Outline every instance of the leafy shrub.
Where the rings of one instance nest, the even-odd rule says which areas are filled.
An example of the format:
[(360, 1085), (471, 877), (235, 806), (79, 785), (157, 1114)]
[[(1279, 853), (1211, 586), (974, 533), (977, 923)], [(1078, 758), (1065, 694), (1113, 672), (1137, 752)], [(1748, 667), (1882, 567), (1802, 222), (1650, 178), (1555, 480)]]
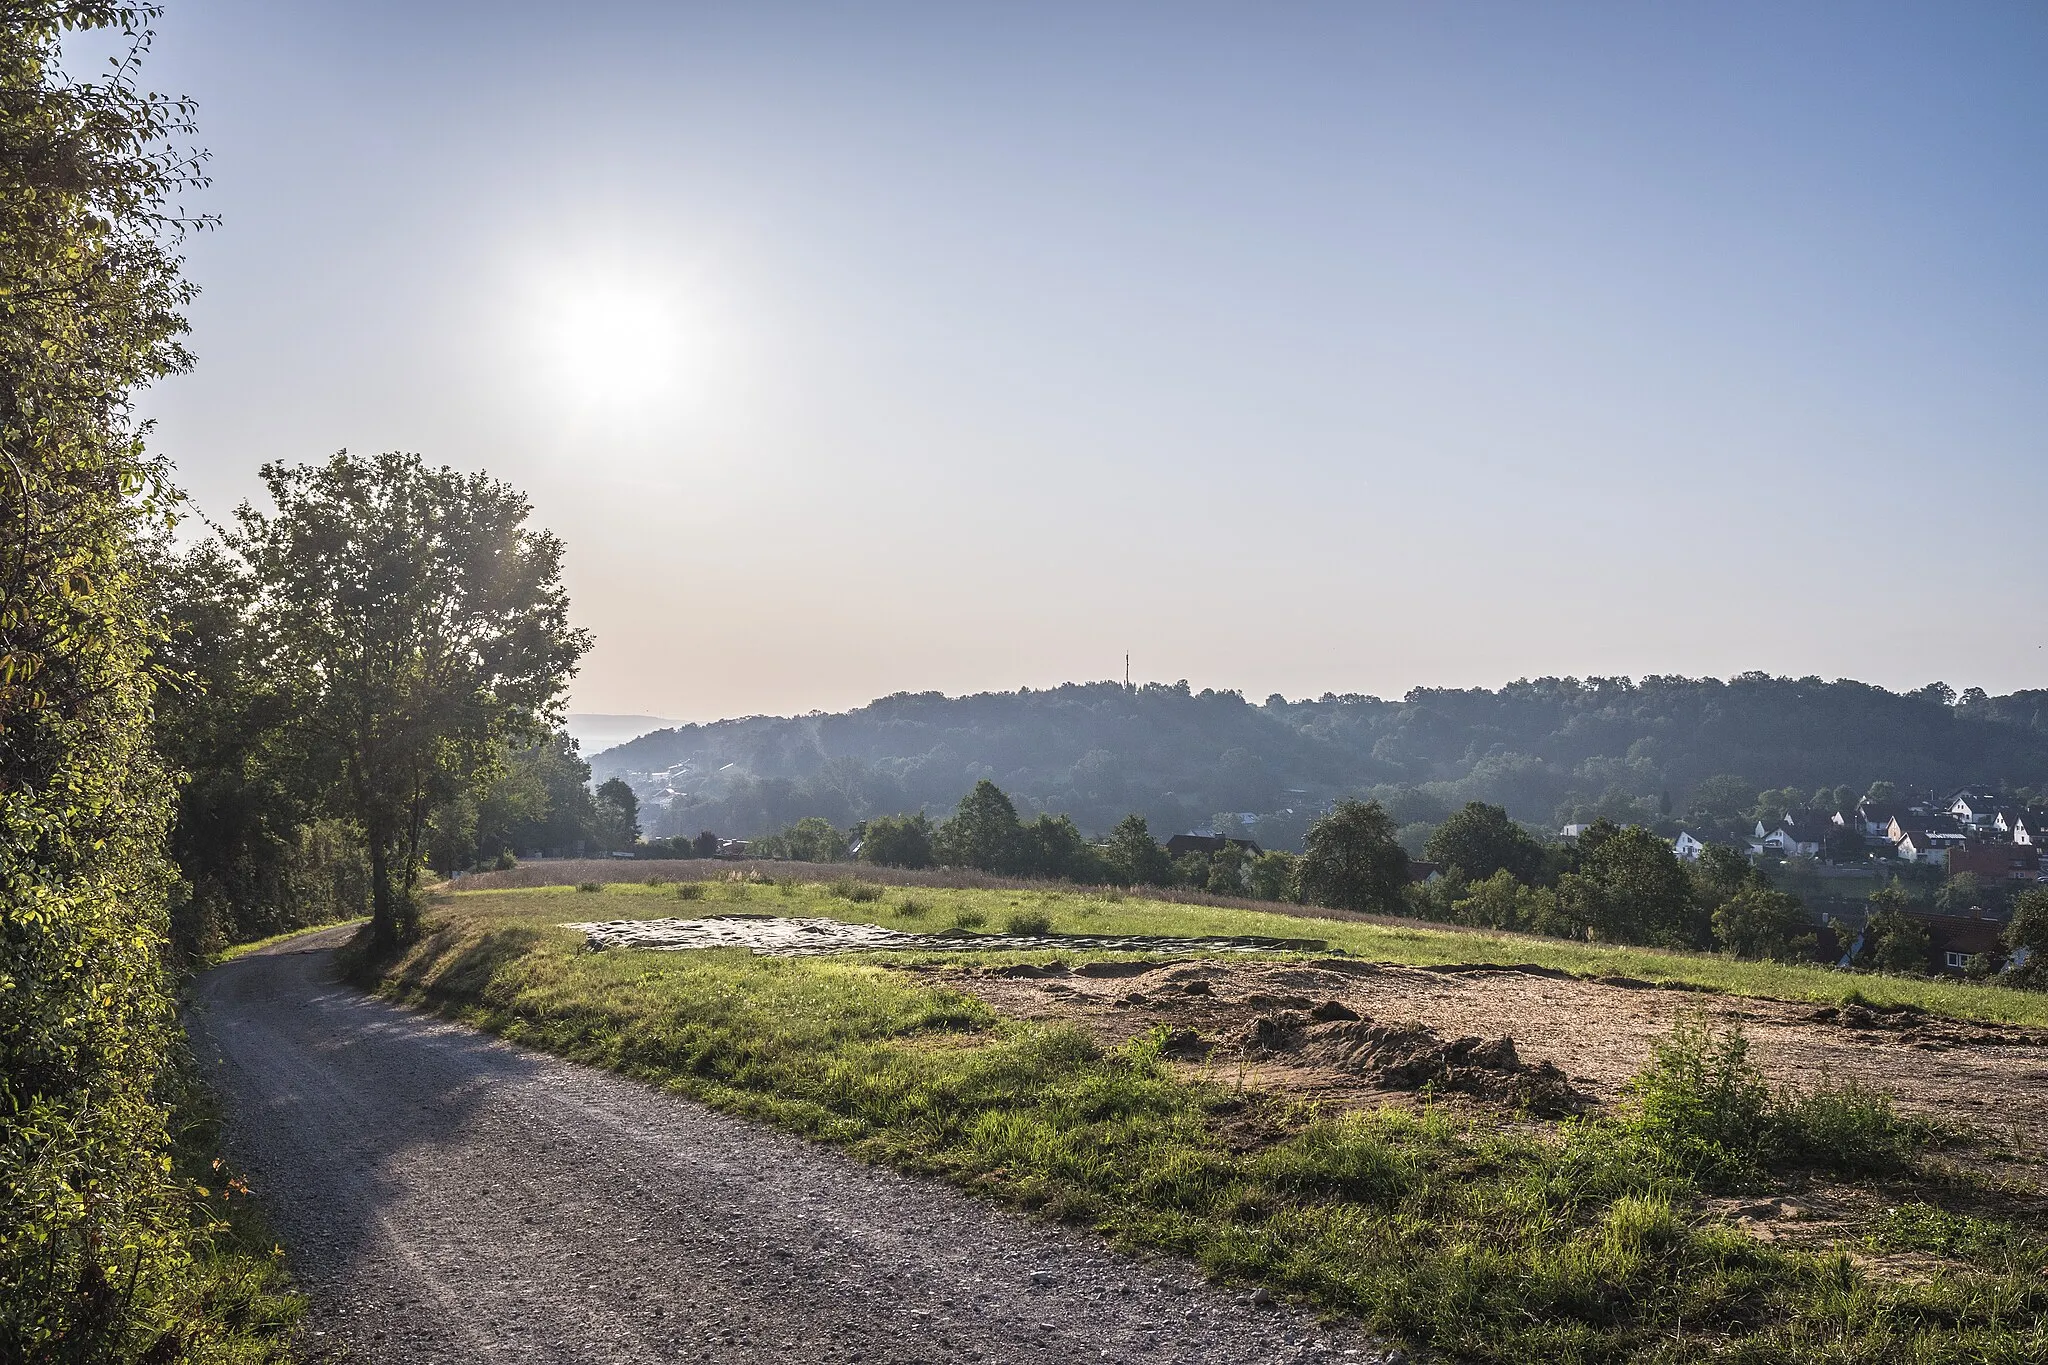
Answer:
[(1042, 937), (1050, 934), (1052, 927), (1052, 918), (1041, 910), (1015, 909), (1006, 916), (1005, 927), (1008, 934), (1019, 937)]
[(706, 894), (704, 884), (700, 881), (690, 881), (677, 884), (675, 888), (675, 894), (679, 899), (688, 900), (702, 900)]
[(882, 886), (851, 877), (840, 877), (829, 883), (828, 890), (836, 897), (855, 903), (871, 903), (880, 900), (884, 892)]
[(962, 909), (955, 914), (954, 923), (957, 928), (970, 931), (982, 929), (987, 923), (987, 916), (979, 910), (969, 909)]
[(1738, 1024), (1717, 1033), (1701, 1013), (1680, 1017), (1667, 1037), (1658, 1043), (1651, 1064), (1628, 1086), (1628, 1100), (1617, 1122), (1623, 1131), (1684, 1175), (1727, 1184), (1753, 1178), (1768, 1164), (1811, 1166), (1842, 1174), (1895, 1172), (1908, 1168), (1914, 1154), (1940, 1136), (1932, 1124), (1898, 1113), (1891, 1095), (1852, 1082), (1838, 1087), (1824, 1082), (1809, 1093), (1788, 1089), (1773, 1095), (1749, 1053), (1749, 1045)]
[(602, 891), (602, 885), (595, 881), (586, 881), (576, 884), (576, 891), (584, 893), (597, 893)]
[(644, 884), (652, 888), (658, 888), (668, 884), (668, 879), (660, 874), (654, 874), (646, 878)]
[(509, 849), (500, 853), (493, 864), (493, 870), (504, 871), (514, 870), (517, 866), (517, 858)]
[(1628, 1084), (1626, 1104), (1618, 1121), (1628, 1133), (1689, 1175), (1712, 1178), (1737, 1178), (1753, 1172), (1760, 1158), (1765, 1118), (1771, 1106), (1771, 1094), (1749, 1053), (1749, 1044), (1738, 1024), (1717, 1035), (1702, 1012), (1677, 1019), (1670, 1034), (1656, 1045), (1651, 1064)]
[(898, 903), (897, 912), (904, 917), (913, 919), (920, 918), (927, 914), (930, 907), (927, 902), (915, 897), (906, 896)]

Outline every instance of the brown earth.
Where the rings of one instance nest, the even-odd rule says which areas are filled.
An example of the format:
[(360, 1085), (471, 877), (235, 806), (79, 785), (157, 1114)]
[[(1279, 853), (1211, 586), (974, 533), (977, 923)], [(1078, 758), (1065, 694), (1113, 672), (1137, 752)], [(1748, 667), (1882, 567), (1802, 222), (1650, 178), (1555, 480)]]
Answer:
[(1894, 1093), (1901, 1107), (1976, 1132), (2006, 1154), (2048, 1156), (2048, 1034), (1941, 1019), (1905, 1010), (1880, 1011), (1718, 995), (1619, 979), (1585, 980), (1535, 969), (1464, 966), (1425, 968), (1326, 959), (1279, 965), (1213, 961), (926, 969), (1013, 1017), (1068, 1019), (1117, 1044), (1161, 1025), (1170, 1030), (1169, 1051), (1217, 1080), (1343, 1100), (1415, 1089), (1418, 1071), (1403, 1062), (1435, 1045), (1455, 1083), (1439, 1087), (1515, 1104), (1530, 1099), (1523, 1084), (1456, 1084), (1459, 1039), (1484, 1062), (1508, 1038), (1510, 1068), (1480, 1066), (1496, 1076), (1528, 1077), (1554, 1065), (1563, 1088), (1543, 1083), (1556, 1111), (1569, 1107), (1568, 1093), (1594, 1105), (1612, 1102), (1684, 1012), (1701, 1010), (1716, 1027), (1740, 1023), (1768, 1080), (1805, 1088), (1850, 1082)]

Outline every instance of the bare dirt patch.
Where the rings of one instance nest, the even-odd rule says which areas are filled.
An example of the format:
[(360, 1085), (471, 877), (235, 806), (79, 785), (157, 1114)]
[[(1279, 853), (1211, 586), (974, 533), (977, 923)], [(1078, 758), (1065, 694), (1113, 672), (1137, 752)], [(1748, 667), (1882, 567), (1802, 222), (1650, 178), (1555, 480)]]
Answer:
[[(1626, 981), (1584, 980), (1541, 969), (1470, 967), (1423, 968), (1325, 959), (1281, 964), (1218, 961), (942, 968), (933, 971), (1013, 1017), (1069, 1019), (1116, 1043), (1164, 1025), (1179, 1057), (1295, 1091), (1342, 1092), (1411, 1089), (1395, 1068), (1357, 1065), (1360, 1050), (1384, 1049), (1409, 1025), (1408, 1053), (1458, 1047), (1501, 1060), (1500, 1039), (1523, 1069), (1552, 1065), (1570, 1091), (1594, 1102), (1613, 1102), (1683, 1011), (1703, 1010), (1718, 1027), (1740, 1022), (1771, 1082), (1807, 1087), (1851, 1082), (1895, 1093), (1902, 1107), (1994, 1137), (2010, 1150), (2048, 1155), (2048, 1035), (1918, 1014), (1716, 995)], [(1511, 1103), (1525, 1098), (1516, 1086), (1466, 1091)], [(1510, 1080), (1522, 1072), (1495, 1067)]]

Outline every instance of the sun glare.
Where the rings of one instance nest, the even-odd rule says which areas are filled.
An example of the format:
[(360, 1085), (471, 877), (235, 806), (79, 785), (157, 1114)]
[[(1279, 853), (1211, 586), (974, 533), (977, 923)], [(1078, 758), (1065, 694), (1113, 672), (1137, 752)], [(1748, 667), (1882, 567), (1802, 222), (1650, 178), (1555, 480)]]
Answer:
[(667, 282), (621, 277), (563, 280), (545, 292), (537, 321), (544, 382), (559, 385), (565, 396), (580, 403), (625, 406), (657, 404), (687, 395), (696, 376), (682, 302)]

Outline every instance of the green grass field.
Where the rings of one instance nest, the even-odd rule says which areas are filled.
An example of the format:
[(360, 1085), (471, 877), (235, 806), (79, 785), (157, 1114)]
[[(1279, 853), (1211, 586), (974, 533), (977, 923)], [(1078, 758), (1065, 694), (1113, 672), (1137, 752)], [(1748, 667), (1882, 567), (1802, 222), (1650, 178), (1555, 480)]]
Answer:
[[(769, 959), (736, 950), (588, 953), (558, 922), (736, 911), (823, 914), (930, 930), (977, 916), (998, 931), (1011, 913), (1049, 915), (1060, 930), (1323, 936), (1352, 952), (1400, 962), (1505, 961), (1836, 1000), (1849, 984), (1827, 974), (1657, 954), (1044, 892), (870, 890), (846, 885), (715, 887), (686, 902), (670, 886), (489, 892), (447, 897), (430, 912), (428, 936), (396, 964), (356, 969), (388, 995), (884, 1162), (1100, 1230), (1120, 1244), (1189, 1256), (1218, 1278), (1267, 1286), (1453, 1359), (1474, 1361), (2017, 1362), (2048, 1358), (2048, 1239), (2025, 1203), (1971, 1175), (1966, 1150), (1898, 1121), (1870, 1095), (1767, 1096), (1732, 1124), (1682, 1064), (1665, 1070), (1644, 1104), (1604, 1118), (1550, 1123), (1436, 1107), (1343, 1113), (1194, 1078), (1162, 1060), (1156, 1037), (1109, 1049), (1073, 1027), (1001, 1019), (978, 1000), (860, 958)], [(1767, 1196), (1817, 1180), (1858, 1183), (1873, 1194), (1865, 1224), (1844, 1225), (1835, 1245), (1798, 1249), (1761, 1242), (1708, 1214), (1712, 1195)], [(1981, 1016), (2008, 1016), (1964, 987), (1922, 986), (1928, 1008), (1954, 994)], [(1741, 1146), (1767, 1129), (1784, 1139)]]
[(560, 886), (458, 894), (462, 903), (513, 915), (573, 920), (689, 917), (728, 910), (825, 916), (916, 931), (950, 928), (965, 918), (974, 927), (998, 933), (1013, 914), (1038, 912), (1050, 918), (1054, 932), (1312, 937), (1366, 960), (1414, 965), (1469, 963), (1530, 964), (1587, 977), (1616, 976), (1787, 1000), (1911, 1007), (1960, 1019), (2048, 1028), (2048, 994), (1963, 982), (1845, 972), (1831, 969), (1436, 926), (1425, 923), (1331, 919), (1149, 900), (1134, 894), (1115, 899), (1071, 889), (998, 890), (883, 887), (847, 879), (846, 885), (867, 885), (878, 898), (859, 902), (832, 893), (829, 883), (746, 885), (702, 882), (702, 900), (682, 901), (675, 885), (610, 884), (597, 894)]

